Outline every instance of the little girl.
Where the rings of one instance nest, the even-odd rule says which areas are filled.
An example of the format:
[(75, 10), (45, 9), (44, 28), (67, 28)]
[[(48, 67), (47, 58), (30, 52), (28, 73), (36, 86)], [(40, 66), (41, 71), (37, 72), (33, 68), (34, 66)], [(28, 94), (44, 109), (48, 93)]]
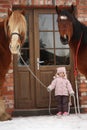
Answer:
[(54, 78), (54, 79), (51, 84), (47, 87), (47, 90), (50, 91), (54, 89), (55, 89), (55, 95), (57, 100), (58, 106), (58, 111), (57, 115), (59, 116), (60, 115), (68, 115), (68, 108), (69, 98), (69, 94), (73, 95), (74, 93), (74, 91), (73, 90), (70, 82), (67, 78), (66, 70), (65, 67), (61, 67), (57, 68), (57, 73)]

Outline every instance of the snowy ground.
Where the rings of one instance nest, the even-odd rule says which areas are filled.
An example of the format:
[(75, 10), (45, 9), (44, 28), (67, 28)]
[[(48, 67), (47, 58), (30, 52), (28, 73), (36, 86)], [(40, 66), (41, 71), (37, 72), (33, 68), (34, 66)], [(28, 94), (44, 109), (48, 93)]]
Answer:
[(80, 117), (74, 114), (70, 114), (69, 116), (64, 116), (60, 117), (60, 118), (54, 115), (50, 116), (51, 115), (47, 116), (40, 116), (24, 117), (20, 117), (14, 118), (10, 121), (8, 121), (0, 122), (0, 130), (86, 130), (87, 128), (87, 114), (81, 114)]

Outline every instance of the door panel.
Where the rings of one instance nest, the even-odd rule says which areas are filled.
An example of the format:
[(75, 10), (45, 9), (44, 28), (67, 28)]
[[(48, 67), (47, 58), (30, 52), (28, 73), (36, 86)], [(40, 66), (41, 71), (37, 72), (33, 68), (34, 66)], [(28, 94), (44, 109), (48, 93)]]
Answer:
[(17, 96), (16, 97), (17, 102), (16, 103), (17, 108), (20, 108), (18, 109), (23, 108), (23, 109), (25, 108), (29, 109), (27, 108), (32, 108), (33, 106), (33, 101), (32, 96), (33, 98), (32, 91), (31, 84), (30, 80), (31, 82), (30, 78), (31, 80), (30, 73), (28, 72), (23, 71), (25, 72), (20, 72), (19, 70), (18, 75), (18, 87), (16, 93)]

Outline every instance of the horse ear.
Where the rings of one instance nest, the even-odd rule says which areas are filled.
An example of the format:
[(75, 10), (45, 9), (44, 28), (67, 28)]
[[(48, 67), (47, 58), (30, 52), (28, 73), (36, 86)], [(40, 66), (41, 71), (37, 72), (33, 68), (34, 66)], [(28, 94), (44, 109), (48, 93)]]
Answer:
[(60, 12), (60, 10), (56, 4), (56, 11), (58, 15)]
[(71, 13), (74, 14), (75, 12), (75, 7), (72, 3), (71, 8)]
[(12, 10), (10, 9), (8, 9), (8, 15), (9, 17), (12, 13)]

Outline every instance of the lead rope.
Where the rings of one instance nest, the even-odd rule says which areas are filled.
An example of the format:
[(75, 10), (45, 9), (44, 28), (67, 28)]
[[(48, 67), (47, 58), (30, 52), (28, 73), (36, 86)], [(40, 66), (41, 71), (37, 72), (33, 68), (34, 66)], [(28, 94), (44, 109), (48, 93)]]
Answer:
[[(45, 85), (41, 82), (39, 78), (37, 78), (37, 77), (33, 72), (28, 66), (22, 57), (20, 53), (19, 52), (19, 56), (27, 68), (28, 70), (33, 76), (43, 87), (47, 89), (46, 85)], [(49, 107), (48, 105), (49, 110), (49, 114), (52, 115), (51, 110), (51, 90), (49, 93)], [(75, 111), (76, 115), (77, 113), (76, 106), (75, 97), (73, 94), (74, 103)], [(70, 104), (69, 102), (68, 113), (70, 112)], [(71, 97), (70, 95), (70, 99), (71, 101)]]
[(69, 99), (70, 97), (68, 107), (68, 113), (70, 113), (71, 100), (71, 97), (73, 97), (74, 102), (75, 114), (77, 114), (77, 110), (76, 105), (75, 95), (70, 95)]
[(79, 96), (78, 89), (77, 77), (75, 77), (76, 90), (76, 92), (77, 104), (78, 113), (80, 114), (80, 108), (79, 101), (79, 97), (78, 94)]
[[(27, 68), (28, 70), (33, 76), (43, 87), (47, 89), (46, 85), (43, 84), (39, 78), (37, 78), (37, 77), (33, 72), (28, 66), (22, 57), (20, 53), (18, 53), (19, 57), (20, 57), (24, 64)], [(49, 114), (52, 115), (51, 110), (51, 92), (49, 92)]]

